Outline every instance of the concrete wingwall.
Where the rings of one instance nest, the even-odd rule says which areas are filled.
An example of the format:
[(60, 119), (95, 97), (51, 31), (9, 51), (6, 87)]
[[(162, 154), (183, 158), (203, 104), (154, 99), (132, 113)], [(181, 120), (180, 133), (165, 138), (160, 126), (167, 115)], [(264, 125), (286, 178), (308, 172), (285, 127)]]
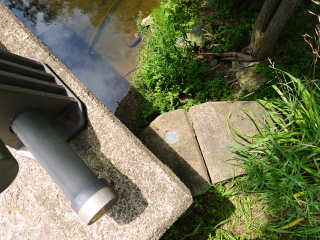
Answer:
[(109, 212), (94, 224), (86, 226), (71, 209), (70, 202), (36, 161), (19, 156), (11, 149), (19, 163), (20, 169), (18, 176), (11, 186), (0, 195), (0, 239), (158, 239), (189, 206), (192, 202), (192, 197), (189, 190), (185, 186), (168, 167), (163, 164), (92, 94), (75, 76), (4, 4), (0, 1), (0, 44), (7, 50), (16, 54), (40, 60), (50, 66), (53, 70), (84, 104), (87, 118), (87, 127), (70, 142), (71, 146), (100, 178), (105, 178), (114, 188), (120, 197), (116, 204)]

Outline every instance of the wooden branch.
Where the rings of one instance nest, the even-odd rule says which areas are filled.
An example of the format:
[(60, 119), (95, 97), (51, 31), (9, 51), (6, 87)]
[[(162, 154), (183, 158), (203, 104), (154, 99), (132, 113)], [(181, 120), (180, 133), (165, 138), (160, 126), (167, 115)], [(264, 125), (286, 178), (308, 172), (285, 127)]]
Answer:
[(239, 81), (236, 79), (234, 79), (226, 82), (229, 84)]
[(208, 71), (212, 71), (218, 68), (221, 64), (220, 62), (220, 64), (208, 70)]
[(200, 55), (211, 55), (219, 57), (226, 57), (238, 55), (241, 53), (233, 52), (229, 52), (227, 53), (200, 53)]
[(230, 52), (228, 53), (200, 53), (200, 55), (212, 55), (216, 57), (221, 57), (222, 59), (220, 60), (235, 60), (235, 56), (240, 61), (245, 61), (249, 62), (251, 61), (255, 61), (255, 58), (252, 56), (240, 53), (234, 52)]

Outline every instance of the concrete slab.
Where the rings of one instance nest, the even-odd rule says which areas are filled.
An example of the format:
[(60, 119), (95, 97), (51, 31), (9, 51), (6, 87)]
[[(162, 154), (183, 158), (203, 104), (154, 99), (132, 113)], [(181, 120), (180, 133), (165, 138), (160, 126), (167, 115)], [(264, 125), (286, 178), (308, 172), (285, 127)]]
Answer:
[(24, 26), (4, 4), (0, 1), (0, 43), (11, 52), (21, 55), (38, 59), (49, 65), (73, 92), (79, 97), (86, 107), (88, 125), (70, 144), (89, 166), (99, 177), (104, 178), (112, 185), (120, 197), (118, 201), (110, 211), (94, 224), (87, 226), (81, 221), (71, 207), (66, 197), (36, 161), (20, 157), (13, 152), (19, 163), (20, 169), (18, 176), (12, 185), (0, 195), (0, 239), (124, 239), (158, 239), (189, 206), (193, 202), (190, 192), (168, 167), (164, 165), (79, 81), (29, 29)]
[[(263, 123), (264, 110), (263, 106), (256, 102), (211, 102), (192, 107), (191, 107), (188, 113), (203, 156), (208, 169), (211, 180), (213, 184), (245, 173), (243, 169), (231, 166), (223, 162), (221, 160), (231, 163), (237, 163), (235, 159), (224, 157), (232, 154), (232, 152), (226, 148), (230, 145), (236, 144), (234, 140), (231, 137), (227, 127), (226, 117), (227, 118), (231, 112), (230, 121), (232, 127), (242, 133), (253, 136), (254, 134), (259, 133), (254, 123), (244, 109), (250, 109), (256, 117), (260, 125)], [(241, 142), (246, 143), (242, 139), (238, 138)]]
[(207, 170), (192, 128), (188, 117), (186, 111), (181, 109), (162, 114), (157, 118), (146, 128), (143, 131), (139, 136), (140, 140), (165, 164), (169, 166), (172, 170), (191, 191), (196, 195), (206, 190), (210, 186), (210, 182)]

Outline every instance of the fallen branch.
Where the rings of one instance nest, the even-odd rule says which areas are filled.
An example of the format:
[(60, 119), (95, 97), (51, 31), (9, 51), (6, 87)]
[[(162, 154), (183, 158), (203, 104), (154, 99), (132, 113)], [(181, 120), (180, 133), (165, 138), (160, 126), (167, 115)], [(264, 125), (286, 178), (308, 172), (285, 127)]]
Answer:
[(221, 60), (235, 60), (235, 59), (239, 61), (245, 61), (250, 62), (255, 61), (255, 58), (252, 56), (240, 53), (234, 52), (230, 52), (228, 53), (200, 53), (200, 55), (212, 55), (216, 57), (221, 57)]
[(220, 62), (220, 64), (208, 70), (208, 71), (212, 71), (218, 68), (221, 64)]
[(239, 81), (236, 79), (234, 79), (226, 82), (229, 84)]

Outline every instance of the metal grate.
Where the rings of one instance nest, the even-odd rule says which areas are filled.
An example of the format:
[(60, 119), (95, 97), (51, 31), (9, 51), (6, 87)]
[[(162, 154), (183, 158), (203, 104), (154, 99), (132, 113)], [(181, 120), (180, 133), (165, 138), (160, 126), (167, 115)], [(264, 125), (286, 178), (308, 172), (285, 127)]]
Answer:
[(66, 96), (68, 95), (65, 88), (56, 81), (55, 77), (51, 72), (47, 72), (45, 65), (39, 62), (26, 58), (6, 52), (0, 51), (0, 84), (18, 87), (33, 90), (50, 93)]

